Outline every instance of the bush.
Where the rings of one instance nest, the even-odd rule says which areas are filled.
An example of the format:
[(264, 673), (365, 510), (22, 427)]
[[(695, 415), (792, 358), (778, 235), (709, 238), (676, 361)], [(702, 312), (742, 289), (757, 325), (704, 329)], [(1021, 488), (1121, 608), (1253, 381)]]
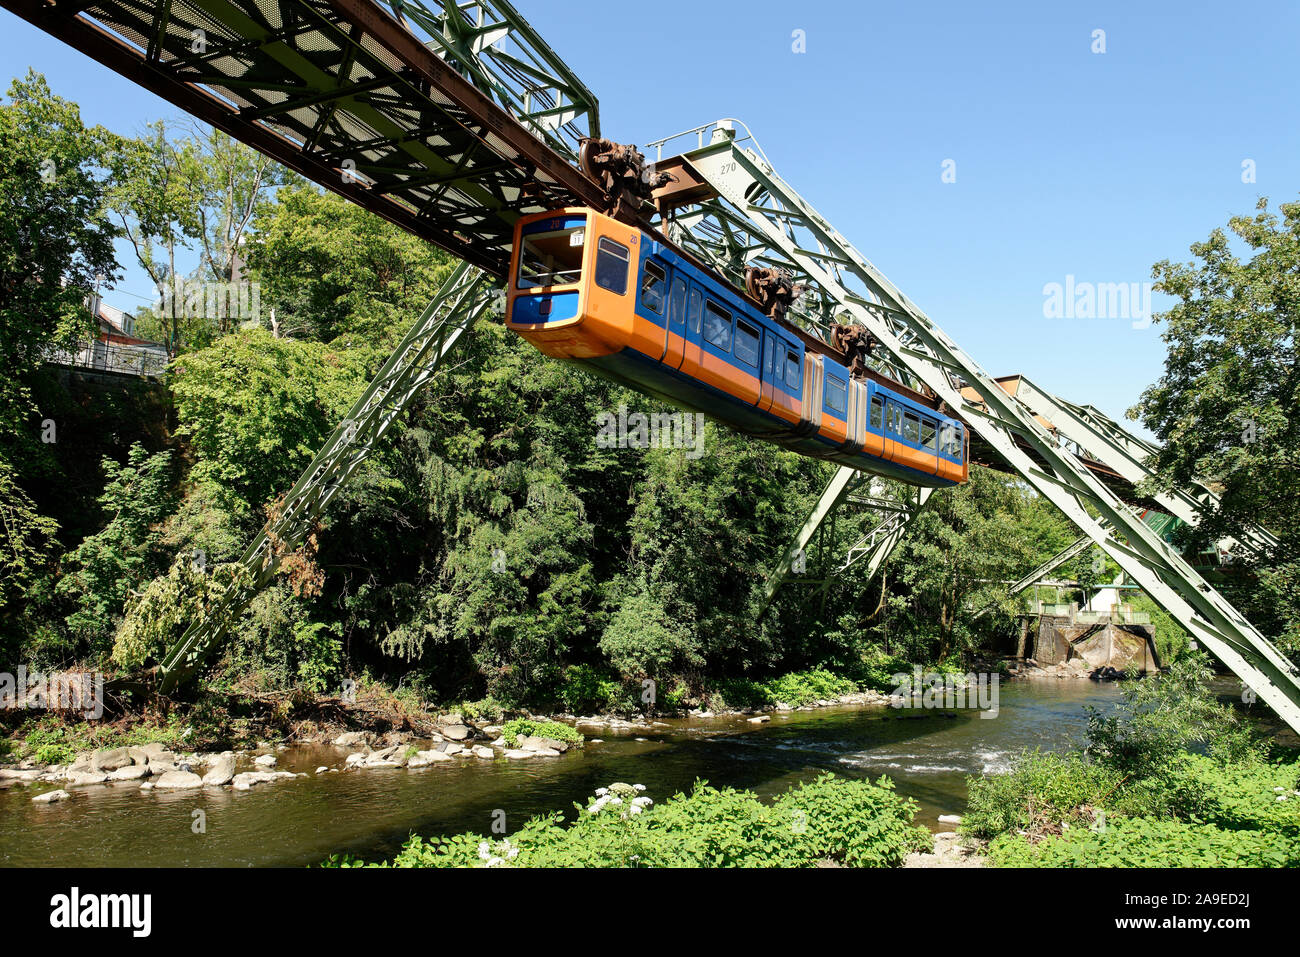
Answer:
[[(566, 828), (559, 813), (532, 819), (506, 840), (496, 840), (473, 834), (427, 840), (414, 836), (391, 864), (398, 867), (811, 867), (829, 861), (851, 866), (899, 866), (909, 852), (931, 847), (928, 831), (912, 823), (916, 802), (897, 796), (889, 781), (846, 780), (826, 774), (809, 783), (799, 785), (768, 806), (750, 792), (713, 788), (699, 781), (689, 796), (680, 794), (658, 806), (642, 794), (640, 785), (614, 784), (578, 808), (577, 820)], [(331, 858), (326, 866), (356, 866), (358, 862), (345, 858)]]
[(502, 729), (502, 735), (509, 746), (514, 747), (520, 737), (535, 737), (552, 739), (572, 744), (580, 744), (583, 740), (583, 736), (570, 726), (555, 722), (541, 722), (528, 719), (513, 719), (505, 724)]
[(1083, 819), (1087, 812), (1082, 809), (1102, 807), (1122, 779), (1118, 773), (1088, 762), (1080, 755), (1034, 752), (1019, 754), (1009, 772), (985, 778), (970, 778), (968, 806), (961, 825), (962, 833), (981, 838), (992, 838), (1008, 832), (1025, 831), (1037, 836), (1057, 828), (1064, 823)]
[(840, 677), (822, 669), (813, 669), (808, 671), (791, 673), (764, 684), (767, 694), (773, 703), (779, 702), (798, 707), (820, 699), (831, 699), (857, 691), (856, 685), (852, 680)]
[(1035, 843), (1016, 835), (1002, 835), (989, 846), (990, 859), (1000, 867), (1294, 867), (1300, 865), (1300, 839), (1259, 831), (1224, 830), (1211, 824), (1158, 818), (1121, 819), (1101, 822), (1093, 828), (1073, 827), (1058, 836)]
[(567, 711), (574, 714), (607, 712), (613, 708), (622, 691), (621, 683), (589, 665), (574, 665), (565, 669), (563, 681), (560, 688), (559, 697)]

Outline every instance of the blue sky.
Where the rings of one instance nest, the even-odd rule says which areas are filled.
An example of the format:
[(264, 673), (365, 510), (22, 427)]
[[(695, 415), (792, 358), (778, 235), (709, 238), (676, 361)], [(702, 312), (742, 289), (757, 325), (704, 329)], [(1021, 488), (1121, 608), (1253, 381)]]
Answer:
[[(1300, 193), (1300, 124), (1297, 120), (1299, 4), (1124, 3), (884, 4), (755, 0), (742, 4), (677, 0), (614, 6), (606, 0), (515, 0), (519, 9), (600, 98), (603, 133), (619, 141), (642, 143), (728, 115), (747, 122), (782, 175), (993, 375), (1020, 372), (1073, 401), (1090, 402), (1117, 418), (1160, 373), (1164, 352), (1157, 327), (1134, 329), (1131, 319), (1045, 318), (1044, 286), (1050, 282), (1143, 283), (1158, 259), (1189, 260), (1188, 246), (1267, 195), (1275, 205)], [(180, 111), (4, 11), (0, 11), (0, 77), (41, 69), (56, 92), (81, 104), (84, 119), (127, 134)], [(123, 249), (127, 278), (106, 299), (128, 310), (150, 297), (150, 285)], [(1094, 30), (1105, 30), (1105, 54), (1092, 53)], [(944, 160), (955, 161), (956, 182), (942, 182)], [(1255, 163), (1256, 183), (1241, 181), (1245, 160)], [(795, 30), (804, 31), (806, 53), (791, 51)]]

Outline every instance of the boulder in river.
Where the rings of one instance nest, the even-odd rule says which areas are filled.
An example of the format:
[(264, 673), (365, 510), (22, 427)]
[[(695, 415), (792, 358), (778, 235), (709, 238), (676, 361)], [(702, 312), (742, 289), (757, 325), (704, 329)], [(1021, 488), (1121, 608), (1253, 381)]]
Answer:
[(493, 759), (495, 756), (495, 752), (489, 747), (482, 745), (476, 745), (471, 750), (476, 757), (484, 759)]
[(445, 738), (451, 741), (463, 741), (471, 737), (472, 733), (471, 729), (461, 724), (440, 725), (440, 734)]
[(341, 734), (334, 739), (332, 743), (338, 747), (353, 748), (358, 747), (367, 746), (369, 742), (369, 733), (362, 731), (355, 731)]
[(112, 772), (135, 764), (134, 759), (130, 754), (128, 748), (121, 747), (110, 749), (101, 749), (94, 752), (91, 763), (91, 770), (95, 772)]
[(424, 760), (429, 763), (452, 760), (452, 757), (440, 750), (434, 749), (423, 751), (418, 752), (416, 756)]
[(42, 793), (32, 798), (33, 803), (53, 803), (70, 798), (70, 793), (62, 789), (58, 789)]
[(169, 789), (182, 790), (199, 788), (203, 786), (203, 780), (195, 772), (177, 770), (166, 772), (160, 776), (154, 786), (159, 789)]
[(254, 764), (260, 767), (267, 768), (275, 766), (277, 762), (277, 758), (273, 755), (267, 754), (258, 756), (254, 760)]
[(85, 786), (106, 783), (109, 779), (108, 774), (104, 773), (88, 772), (68, 772), (65, 776), (64, 780), (72, 786)]
[(135, 765), (133, 764), (113, 771), (108, 774), (108, 780), (112, 782), (139, 780), (146, 777), (150, 774), (149, 768), (144, 765)]
[(235, 790), (248, 790), (256, 784), (271, 782), (277, 780), (297, 777), (294, 773), (285, 771), (255, 771), (241, 773), (235, 776), (232, 783)]
[(235, 775), (236, 760), (233, 753), (227, 752), (215, 757), (202, 779), (202, 783), (206, 786), (215, 787), (224, 786), (231, 783)]

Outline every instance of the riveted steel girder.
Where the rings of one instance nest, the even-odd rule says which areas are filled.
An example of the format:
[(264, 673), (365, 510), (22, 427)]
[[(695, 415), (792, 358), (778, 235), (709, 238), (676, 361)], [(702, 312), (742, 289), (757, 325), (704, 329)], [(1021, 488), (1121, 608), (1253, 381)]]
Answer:
[(501, 277), (508, 266), (513, 225), (521, 215), (569, 205), (598, 205), (601, 191), (572, 164), (580, 137), (600, 133), (596, 99), (506, 0), (394, 2), (392, 15), (371, 0), (175, 0), (154, 4), (127, 0), (0, 0), (0, 4), (194, 115), (317, 182), (490, 273)]

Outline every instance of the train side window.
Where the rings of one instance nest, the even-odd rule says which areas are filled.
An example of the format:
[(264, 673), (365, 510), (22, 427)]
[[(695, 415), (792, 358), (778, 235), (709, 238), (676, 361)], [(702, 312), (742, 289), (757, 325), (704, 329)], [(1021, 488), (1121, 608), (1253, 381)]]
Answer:
[(732, 328), (731, 315), (708, 299), (705, 303), (704, 332), (704, 338), (722, 351), (730, 351), (731, 346)]
[(873, 396), (871, 402), (870, 423), (873, 430), (880, 430), (883, 423), (883, 400), (878, 396)]
[(759, 361), (760, 341), (758, 331), (748, 324), (738, 320), (736, 326), (734, 353), (739, 360), (757, 369)]
[(847, 395), (845, 382), (828, 374), (825, 379), (825, 398), (826, 406), (842, 415), (846, 413), (847, 405)]
[(641, 286), (641, 299), (643, 306), (656, 313), (663, 315), (666, 284), (666, 275), (663, 269), (647, 259)]
[(690, 332), (698, 335), (701, 329), (702, 295), (698, 289), (692, 288), (689, 294), (688, 323)]
[(910, 412), (904, 415), (903, 428), (903, 435), (906, 440), (919, 443), (920, 433), (920, 425), (918, 417)]
[(627, 276), (630, 257), (628, 248), (619, 243), (603, 236), (599, 241), (595, 271), (595, 281), (598, 286), (619, 295), (625, 294), (627, 289)]
[(670, 308), (670, 321), (674, 326), (681, 327), (685, 319), (686, 296), (686, 282), (681, 279), (675, 279), (673, 286)]
[(927, 450), (936, 451), (937, 433), (937, 425), (933, 420), (927, 419), (921, 419), (920, 429), (921, 443)]
[(785, 374), (785, 381), (790, 388), (796, 391), (800, 388), (800, 367), (798, 354), (792, 351), (787, 351)]
[(763, 378), (770, 383), (773, 378), (775, 351), (775, 340), (769, 335), (766, 339), (765, 345), (764, 368)]

